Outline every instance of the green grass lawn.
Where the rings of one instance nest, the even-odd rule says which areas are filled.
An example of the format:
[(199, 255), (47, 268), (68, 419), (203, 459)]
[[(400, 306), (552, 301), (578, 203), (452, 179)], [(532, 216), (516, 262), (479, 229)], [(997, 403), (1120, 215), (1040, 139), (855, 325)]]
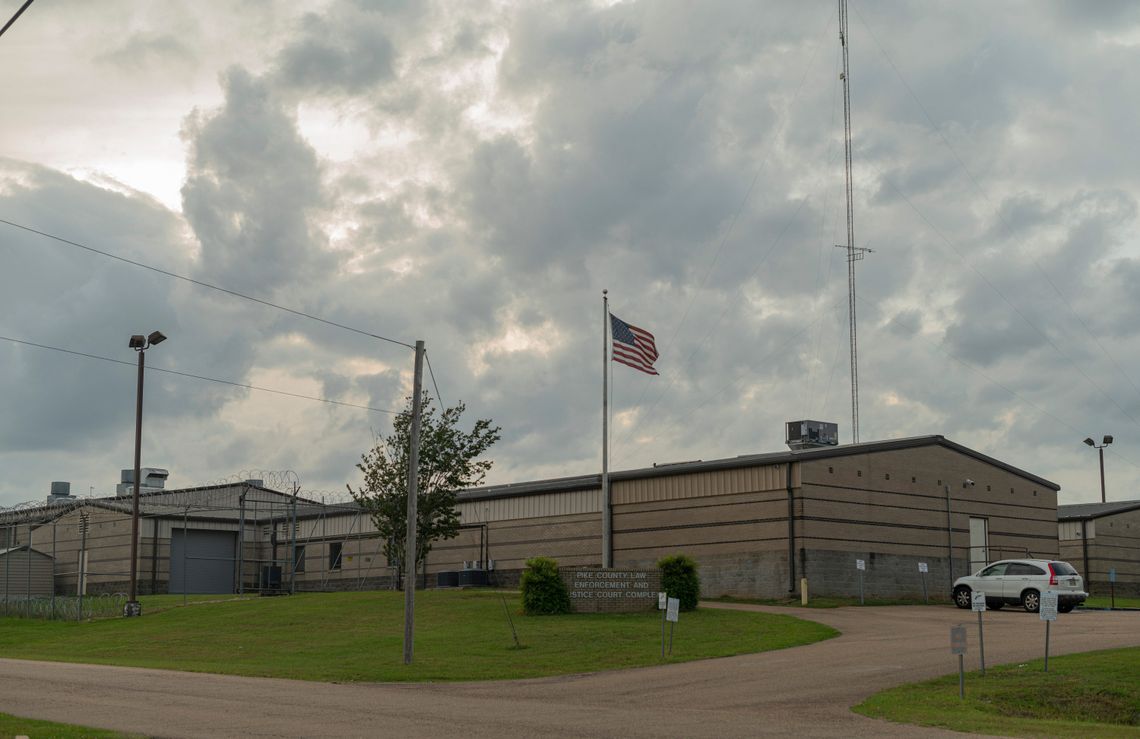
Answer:
[[(143, 618), (118, 618), (82, 623), (0, 618), (0, 657), (122, 665), (335, 682), (516, 679), (660, 664), (661, 621), (658, 613), (528, 617), (521, 615), (518, 593), (504, 593), (523, 648), (516, 650), (500, 593), (483, 590), (421, 591), (416, 596), (415, 660), (411, 666), (403, 665), (403, 593), (385, 591), (309, 594), (268, 598), (212, 599), (181, 608), (179, 595), (143, 599)], [(782, 615), (705, 609), (682, 614), (674, 631), (673, 654), (664, 661), (677, 662), (786, 648), (838, 635), (829, 627)]]
[(1083, 606), (1090, 608), (1095, 608), (1106, 609), (1112, 606), (1119, 608), (1140, 608), (1140, 598), (1136, 597), (1125, 597), (1118, 594), (1114, 599), (1106, 595), (1095, 595), (1088, 598)]
[(75, 725), (65, 724), (22, 718), (0, 713), (0, 737), (5, 739), (17, 736), (27, 736), (31, 739), (47, 738), (56, 739), (114, 739), (127, 738), (137, 736)]
[(1137, 737), (1140, 733), (1140, 647), (1049, 658), (1049, 671), (1044, 673), (1042, 660), (987, 669), (985, 677), (974, 671), (966, 675), (964, 701), (959, 698), (958, 674), (880, 692), (854, 708), (857, 713), (898, 722), (995, 735), (1047, 737)]

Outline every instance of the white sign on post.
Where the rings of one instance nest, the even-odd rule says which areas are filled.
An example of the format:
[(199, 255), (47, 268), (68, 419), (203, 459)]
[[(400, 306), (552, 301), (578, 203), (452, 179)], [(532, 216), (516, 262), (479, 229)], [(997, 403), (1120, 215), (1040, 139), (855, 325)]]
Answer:
[(675, 623), (679, 621), (679, 598), (668, 598), (666, 616), (666, 620)]
[(953, 655), (965, 655), (967, 648), (967, 639), (966, 628), (963, 626), (955, 626), (951, 628), (951, 651)]
[(658, 592), (658, 610), (665, 610), (667, 607), (667, 593), (663, 592)]
[(984, 612), (986, 609), (986, 597), (984, 591), (972, 591), (971, 596), (971, 601), (972, 611), (977, 612)]
[(928, 573), (928, 564), (925, 562), (918, 562), (918, 571), (921, 573)]
[(1053, 621), (1057, 619), (1058, 609), (1058, 593), (1054, 591), (1047, 591), (1041, 594), (1039, 609), (1040, 619), (1046, 621)]
[(857, 570), (862, 571), (866, 570), (865, 560), (861, 559), (857, 559), (856, 562)]

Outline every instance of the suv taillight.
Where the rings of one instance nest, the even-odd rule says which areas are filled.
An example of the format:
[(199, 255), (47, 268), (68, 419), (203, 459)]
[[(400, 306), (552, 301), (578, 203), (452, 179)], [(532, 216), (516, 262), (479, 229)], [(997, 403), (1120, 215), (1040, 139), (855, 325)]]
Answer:
[(1049, 583), (1051, 585), (1057, 585), (1057, 577), (1051, 562), (1047, 564), (1050, 576)]

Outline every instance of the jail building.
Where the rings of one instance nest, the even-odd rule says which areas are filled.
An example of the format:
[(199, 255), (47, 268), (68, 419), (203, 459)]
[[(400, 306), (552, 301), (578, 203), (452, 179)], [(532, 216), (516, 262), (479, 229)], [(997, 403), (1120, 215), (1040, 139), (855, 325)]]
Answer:
[[(853, 596), (862, 588), (868, 597), (948, 597), (952, 580), (998, 558), (1059, 556), (1057, 484), (938, 435), (840, 445), (834, 443), (833, 424), (789, 423), (788, 450), (721, 459), (667, 463), (610, 474), (611, 555), (614, 568), (653, 568), (662, 556), (683, 552), (698, 561), (704, 597), (780, 598), (799, 593), (801, 579), (815, 595)], [(174, 490), (164, 489), (165, 470), (150, 470), (141, 494), (136, 575), (139, 593), (319, 591), (392, 587), (397, 571), (367, 513), (353, 501), (327, 503), (298, 491), (273, 490), (257, 480)], [(459, 493), (460, 530), (457, 538), (435, 542), (418, 575), (419, 586), (516, 585), (527, 558), (541, 555), (555, 558), (562, 567), (600, 567), (603, 561), (601, 474), (588, 475), (476, 488)], [(125, 592), (129, 583), (132, 485), (121, 484), (118, 496), (75, 499), (62, 484), (55, 484), (46, 504), (0, 512), (0, 548), (36, 553), (18, 561), (51, 561), (55, 591), (59, 594)], [(1106, 524), (1095, 521), (1097, 535), (1129, 525), (1124, 512)], [(27, 575), (15, 559), (0, 574), (10, 582)]]
[(1133, 597), (1140, 596), (1140, 500), (1116, 502), (1063, 505), (1058, 508), (1058, 521), (1060, 557), (1075, 566), (1084, 577), (1087, 591), (1100, 595), (1118, 594)]

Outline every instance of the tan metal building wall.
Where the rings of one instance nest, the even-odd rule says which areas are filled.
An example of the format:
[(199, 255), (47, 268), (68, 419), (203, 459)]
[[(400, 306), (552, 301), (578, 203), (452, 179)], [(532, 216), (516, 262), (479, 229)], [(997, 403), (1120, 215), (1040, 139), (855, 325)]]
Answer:
[[(864, 560), (867, 592), (884, 596), (915, 592), (922, 584), (917, 564), (924, 561), (929, 568), (928, 585), (937, 594), (947, 595), (952, 579), (966, 574), (974, 563), (1019, 556), (1056, 557), (1056, 489), (977, 458), (937, 444), (912, 448), (812, 460), (803, 462), (803, 488), (798, 497), (796, 514), (799, 522), (796, 548), (812, 587), (837, 594), (844, 589), (850, 594), (857, 580), (856, 559)], [(982, 522), (989, 536), (971, 546), (971, 519)], [(953, 572), (947, 567), (952, 552)]]
[[(1140, 596), (1140, 507), (1133, 510), (1101, 516), (1083, 521), (1069, 520), (1059, 523), (1060, 557), (1074, 565), (1083, 574), (1088, 592), (1106, 595), (1111, 591), (1123, 596)], [(1116, 582), (1110, 590), (1109, 569), (1116, 570)], [(1082, 539), (1082, 523), (1087, 540)]]
[(24, 546), (16, 549), (0, 550), (0, 599), (48, 598), (52, 596), (53, 561), (50, 556)]

